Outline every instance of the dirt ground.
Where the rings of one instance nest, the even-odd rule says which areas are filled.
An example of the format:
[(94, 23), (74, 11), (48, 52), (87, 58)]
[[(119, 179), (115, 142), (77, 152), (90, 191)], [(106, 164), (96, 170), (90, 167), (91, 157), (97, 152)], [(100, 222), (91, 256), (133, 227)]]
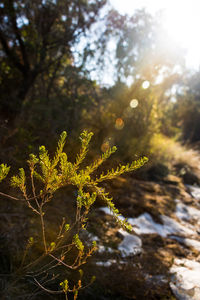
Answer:
[[(93, 275), (97, 276), (95, 282), (79, 292), (79, 299), (95, 299), (99, 300), (110, 299), (149, 299), (176, 299), (169, 285), (171, 276), (169, 271), (175, 259), (186, 257), (190, 259), (199, 260), (199, 254), (197, 250), (191, 247), (183, 247), (179, 242), (168, 237), (164, 238), (156, 234), (142, 235), (142, 252), (135, 255), (130, 255), (124, 258), (118, 249), (118, 245), (123, 239), (119, 232), (119, 228), (112, 216), (101, 211), (99, 207), (106, 205), (98, 200), (90, 214), (87, 229), (87, 234), (84, 238), (89, 240), (91, 236), (98, 239), (97, 243), (103, 251), (98, 251), (89, 259), (87, 264), (83, 266), (84, 275), (84, 283), (87, 285)], [(136, 218), (145, 212), (150, 214), (155, 222), (162, 224), (161, 215), (166, 215), (178, 221), (175, 212), (176, 204), (175, 199), (181, 199), (182, 203), (196, 207), (197, 203), (195, 198), (189, 192), (187, 185), (185, 185), (183, 179), (176, 175), (170, 174), (158, 181), (136, 179), (130, 175), (119, 178), (107, 183), (105, 187), (113, 197), (116, 206), (125, 218)], [(11, 274), (17, 262), (27, 238), (31, 235), (37, 234), (37, 222), (33, 219), (30, 211), (21, 204), (8, 200), (2, 199), (0, 215), (1, 216), (0, 237), (1, 241), (0, 248), (0, 269), (1, 267), (0, 288), (4, 291), (9, 282), (5, 274)], [(61, 191), (57, 196), (57, 201), (50, 203), (48, 211), (50, 216), (48, 230), (49, 236), (53, 235), (62, 215), (69, 216), (73, 214), (74, 208), (74, 201), (75, 191), (70, 189)], [(30, 296), (33, 289), (25, 290), (23, 296), (19, 286), (16, 289), (16, 299), (64, 299), (64, 295), (58, 296), (47, 295), (45, 292)], [(112, 262), (106, 266), (97, 262)], [(12, 297), (5, 297), (5, 299), (13, 299)]]

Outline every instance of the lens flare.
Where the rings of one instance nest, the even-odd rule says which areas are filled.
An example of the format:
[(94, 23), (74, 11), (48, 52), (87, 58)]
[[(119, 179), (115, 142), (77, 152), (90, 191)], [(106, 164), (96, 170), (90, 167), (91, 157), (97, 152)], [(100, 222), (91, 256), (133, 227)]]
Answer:
[(146, 80), (146, 82), (145, 80), (142, 84), (142, 88), (145, 89), (149, 88), (150, 84), (150, 82)]
[(124, 125), (124, 123), (123, 119), (119, 118), (117, 118), (115, 122), (115, 127), (118, 131), (119, 130), (123, 129)]
[(110, 147), (110, 145), (108, 141), (106, 142), (104, 142), (101, 146), (101, 150), (102, 152), (106, 152)]
[(130, 102), (130, 107), (132, 108), (136, 108), (138, 105), (138, 100), (136, 99), (132, 99)]

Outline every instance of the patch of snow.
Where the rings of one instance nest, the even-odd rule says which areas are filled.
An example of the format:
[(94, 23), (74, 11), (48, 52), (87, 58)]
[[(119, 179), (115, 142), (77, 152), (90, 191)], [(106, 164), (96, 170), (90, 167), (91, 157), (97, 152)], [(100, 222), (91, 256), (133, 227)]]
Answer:
[[(190, 246), (194, 248), (198, 251), (200, 251), (200, 241), (192, 239), (185, 238), (187, 239), (184, 239), (185, 244), (188, 246)], [(199, 275), (200, 277), (200, 274)]]
[(125, 216), (124, 218), (121, 214), (120, 216), (118, 216), (119, 219), (123, 221), (125, 220)]
[[(104, 212), (105, 214), (113, 216), (113, 214), (110, 208), (108, 207), (100, 207), (99, 210)], [(125, 217), (124, 217), (120, 215), (118, 218), (123, 221), (125, 220)]]
[(98, 266), (109, 267), (113, 264), (116, 264), (118, 262), (114, 259), (110, 259), (106, 261), (97, 261), (96, 264)]
[(180, 223), (169, 217), (164, 215), (162, 215), (161, 218), (164, 224), (163, 226), (164, 228), (164, 232), (166, 233), (165, 237), (166, 236), (170, 234), (179, 234), (185, 236), (187, 236), (196, 235), (196, 231), (194, 227), (190, 224), (184, 222)]
[(191, 194), (196, 200), (200, 200), (200, 187), (196, 186), (188, 185), (187, 186), (189, 189)]
[(141, 234), (151, 234), (156, 233), (163, 237), (166, 237), (171, 234), (180, 234), (185, 236), (189, 235), (193, 235), (197, 234), (193, 226), (189, 224), (183, 223), (182, 224), (167, 216), (161, 214), (161, 218), (163, 222), (163, 224), (156, 223), (152, 218), (150, 214), (146, 213), (145, 213), (136, 218), (129, 218), (128, 221), (130, 224), (136, 226), (134, 229), (135, 232), (140, 235)]
[(96, 264), (98, 266), (109, 267), (114, 264), (117, 264), (118, 266), (124, 264), (128, 263), (124, 260), (119, 260), (119, 261), (115, 259), (110, 259), (106, 261), (97, 261)]
[(172, 281), (170, 282), (170, 286), (177, 299), (182, 300), (196, 300), (200, 299), (200, 263), (191, 260), (185, 259), (175, 259), (174, 263), (170, 270), (170, 272), (175, 274), (174, 275)]
[[(136, 218), (128, 218), (129, 223), (134, 226), (134, 230), (137, 235), (146, 234), (157, 234), (165, 238), (169, 236), (184, 245), (195, 248), (198, 251), (200, 251), (200, 242), (197, 236), (198, 228), (198, 222), (200, 225), (200, 210), (194, 207), (186, 205), (179, 200), (176, 200), (176, 210), (175, 215), (179, 218), (179, 222), (172, 218), (168, 216), (164, 215), (160, 215), (163, 224), (158, 223), (153, 220), (152, 216), (148, 213), (144, 213)], [(121, 233), (124, 239), (119, 245), (118, 248), (121, 252), (123, 257), (134, 255), (138, 254), (142, 252), (142, 242), (140, 238), (136, 235), (130, 234), (125, 231), (121, 229), (117, 232)], [(108, 207), (103, 207), (99, 209), (107, 213), (112, 214)], [(189, 223), (190, 220), (196, 220), (195, 226)], [(105, 252), (103, 249), (99, 251)], [(195, 238), (197, 237), (197, 241)]]
[(120, 232), (124, 238), (123, 241), (119, 244), (118, 248), (121, 252), (123, 258), (124, 257), (131, 255), (136, 255), (142, 252), (142, 240), (138, 237), (136, 235), (130, 234), (125, 231), (121, 229), (117, 232)]
[(185, 205), (183, 202), (182, 204), (180, 200), (176, 200), (177, 204), (176, 207), (176, 211), (175, 213), (177, 217), (181, 220), (187, 220), (185, 221), (194, 220), (200, 220), (200, 210), (194, 207)]
[(109, 253), (113, 253), (114, 251), (112, 248), (103, 246), (104, 245), (100, 245), (99, 247), (98, 245), (98, 251), (99, 253), (103, 253), (108, 252)]
[(99, 241), (99, 240), (98, 236), (93, 235), (93, 234), (88, 232), (88, 237), (90, 241)]
[(109, 215), (113, 215), (112, 212), (109, 207), (100, 207), (99, 210), (104, 212), (104, 213)]
[(182, 244), (186, 245), (186, 246), (195, 248), (198, 251), (200, 251), (200, 241), (192, 239), (180, 237), (178, 236), (170, 236), (170, 238), (176, 240)]
[(162, 235), (163, 227), (163, 225), (154, 222), (150, 214), (149, 213), (145, 213), (136, 218), (128, 218), (128, 221), (131, 225), (136, 226), (134, 229), (135, 232), (140, 235), (141, 234), (151, 234), (156, 233)]

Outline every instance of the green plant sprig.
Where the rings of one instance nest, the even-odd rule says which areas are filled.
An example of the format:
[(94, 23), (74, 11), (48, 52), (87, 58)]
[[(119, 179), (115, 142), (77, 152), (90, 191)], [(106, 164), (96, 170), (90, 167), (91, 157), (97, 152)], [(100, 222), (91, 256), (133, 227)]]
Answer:
[[(67, 134), (65, 131), (61, 134), (54, 157), (51, 159), (45, 146), (39, 146), (39, 155), (30, 154), (27, 162), (29, 166), (29, 178), (22, 167), (19, 170), (19, 174), (11, 177), (11, 185), (20, 190), (29, 208), (40, 217), (41, 232), (44, 253), (34, 261), (26, 264), (26, 258), (32, 248), (30, 246), (30, 240), (25, 250), (20, 267), (20, 274), (27, 274), (27, 270), (34, 269), (44, 261), (47, 257), (52, 260), (37, 271), (31, 273), (34, 281), (42, 288), (46, 291), (51, 291), (44, 287), (45, 282), (39, 282), (37, 278), (38, 274), (45, 274), (51, 269), (61, 265), (66, 268), (72, 270), (78, 269), (81, 265), (86, 263), (88, 257), (90, 257), (97, 248), (95, 241), (89, 249), (80, 237), (80, 230), (86, 228), (88, 217), (88, 213), (98, 197), (104, 200), (106, 204), (110, 209), (115, 219), (121, 227), (132, 232), (132, 227), (120, 214), (118, 210), (113, 203), (113, 199), (100, 184), (106, 180), (110, 180), (129, 172), (133, 171), (143, 166), (148, 160), (145, 156), (129, 164), (119, 166), (115, 169), (108, 170), (95, 178), (95, 175), (91, 176), (99, 167), (104, 162), (118, 149), (115, 146), (110, 148), (92, 163), (80, 170), (80, 166), (83, 162), (88, 152), (90, 143), (93, 133), (85, 130), (80, 134), (81, 146), (80, 151), (77, 155), (74, 163), (69, 161), (67, 155), (63, 150), (65, 145)], [(53, 241), (47, 240), (45, 214), (44, 207), (53, 197), (56, 190), (68, 185), (74, 185), (77, 189), (75, 222), (73, 224), (69, 224), (63, 219), (56, 237)], [(73, 292), (76, 300), (79, 290), (83, 288), (80, 278), (77, 284), (71, 290), (67, 279), (61, 282), (60, 286), (67, 297), (67, 292)], [(4, 164), (0, 164), (0, 182), (6, 177), (10, 168)], [(69, 263), (67, 257), (73, 250), (74, 256), (73, 262)], [(27, 186), (32, 186), (32, 196), (27, 196)], [(34, 240), (34, 245), (36, 240), (31, 237), (31, 241)], [(15, 198), (8, 195), (9, 198)], [(51, 280), (55, 280), (53, 276)], [(37, 181), (40, 182), (39, 186)]]

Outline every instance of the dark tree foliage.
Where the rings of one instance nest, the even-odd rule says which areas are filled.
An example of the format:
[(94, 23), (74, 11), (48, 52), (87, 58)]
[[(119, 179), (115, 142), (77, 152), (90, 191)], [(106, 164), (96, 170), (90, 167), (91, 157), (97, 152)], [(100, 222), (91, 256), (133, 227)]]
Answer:
[[(193, 104), (195, 100), (188, 105), (186, 110), (178, 108), (176, 116), (172, 113), (174, 106), (170, 101), (169, 92), (174, 84), (178, 83), (183, 69), (183, 54), (178, 46), (174, 49), (168, 36), (164, 33), (158, 19), (154, 18), (144, 10), (137, 10), (132, 17), (120, 14), (112, 9), (100, 14), (101, 9), (106, 4), (106, 0), (77, 0), (73, 1), (67, 0), (2, 0), (0, 4), (0, 135), (4, 145), (6, 157), (8, 147), (19, 144), (18, 153), (27, 145), (36, 147), (46, 139), (48, 147), (57, 137), (57, 133), (65, 129), (73, 133), (81, 129), (87, 128), (94, 131), (96, 135), (103, 143), (109, 135), (113, 137), (113, 142), (121, 143), (122, 155), (127, 156), (134, 151), (140, 154), (144, 154), (154, 133), (162, 133), (169, 136), (173, 136), (181, 120), (184, 132), (198, 132), (199, 125), (194, 125), (194, 119), (198, 119), (198, 111)], [(91, 79), (89, 71), (94, 70), (96, 75), (101, 74), (101, 69), (109, 68), (109, 62), (113, 69), (113, 73), (108, 75), (114, 79), (113, 87), (104, 88)], [(133, 99), (138, 99), (138, 106), (132, 109), (129, 102)], [(116, 125), (116, 120), (122, 120), (124, 125), (119, 129)], [(149, 83), (149, 88), (145, 89), (141, 86), (146, 79)], [(131, 84), (127, 86), (127, 79), (132, 79)], [(191, 110), (191, 115), (196, 116), (192, 118), (186, 113)], [(115, 46), (109, 50), (110, 42)], [(156, 82), (160, 75), (161, 83)], [(77, 65), (77, 57), (81, 58)], [(192, 86), (189, 94), (193, 94)]]
[(1, 114), (8, 119), (14, 119), (20, 112), (30, 90), (34, 85), (39, 76), (46, 76), (45, 80), (47, 88), (46, 93), (48, 96), (51, 91), (51, 87), (58, 72), (62, 72), (68, 66), (73, 66), (73, 59), (72, 48), (96, 20), (99, 11), (104, 5), (107, 0), (94, 0), (96, 1), (76, 0), (72, 1), (68, 0), (2, 0), (0, 4), (0, 96), (1, 94), (0, 104)]
[(175, 110), (173, 118), (174, 118), (174, 122), (176, 126), (181, 128), (182, 134), (182, 139), (190, 143), (195, 143), (200, 141), (200, 73), (196, 71), (196, 73), (191, 75), (189, 74), (184, 81), (181, 86), (180, 90), (177, 94), (177, 102), (175, 105)]

